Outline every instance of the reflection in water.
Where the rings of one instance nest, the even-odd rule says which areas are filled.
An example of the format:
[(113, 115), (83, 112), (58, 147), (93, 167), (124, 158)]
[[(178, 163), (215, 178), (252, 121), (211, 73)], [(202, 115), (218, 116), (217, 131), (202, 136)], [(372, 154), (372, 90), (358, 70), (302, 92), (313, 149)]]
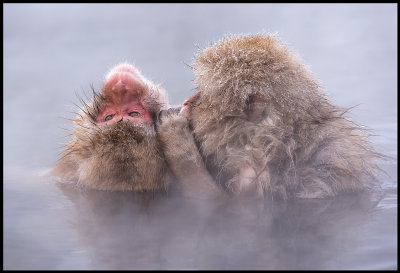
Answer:
[(365, 193), (344, 195), (332, 199), (282, 202), (278, 201), (232, 200), (223, 203), (217, 202), (213, 203), (167, 195), (116, 193), (88, 190), (80, 190), (61, 184), (62, 191), (73, 203), (77, 213), (71, 224), (76, 231), (80, 247), (85, 250), (91, 268), (106, 269), (180, 269), (184, 268), (207, 269), (309, 269), (326, 268), (340, 260), (340, 256), (344, 255), (354, 247), (358, 236), (362, 236), (362, 227), (370, 220), (383, 194)]
[(157, 244), (161, 238), (160, 238), (162, 226), (155, 221), (154, 210), (158, 203), (163, 202), (165, 196), (153, 194), (140, 194), (98, 191), (92, 190), (81, 190), (65, 185), (60, 184), (60, 187), (65, 195), (73, 202), (76, 208), (77, 214), (75, 219), (73, 219), (72, 226), (77, 232), (78, 240), (79, 244), (87, 253), (93, 267), (109, 269), (134, 267), (137, 268), (150, 268), (159, 263), (159, 252)]
[(34, 173), (5, 167), (4, 200), (4, 269), (392, 269), (396, 268), (397, 192), (395, 187), (387, 185), (383, 189), (320, 200), (294, 200), (290, 201), (241, 199), (213, 202), (184, 198), (172, 192), (165, 194), (138, 194), (77, 189), (70, 185), (38, 178)]

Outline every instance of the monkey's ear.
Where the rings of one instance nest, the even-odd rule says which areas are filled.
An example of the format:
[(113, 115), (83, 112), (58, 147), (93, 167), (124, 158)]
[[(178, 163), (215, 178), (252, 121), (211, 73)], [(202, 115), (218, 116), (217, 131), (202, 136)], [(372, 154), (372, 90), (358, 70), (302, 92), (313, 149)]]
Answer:
[(185, 101), (183, 104), (185, 106), (189, 104), (191, 105), (195, 103), (199, 98), (200, 100), (201, 93), (199, 90), (198, 92), (193, 95), (193, 96), (186, 100)]
[(245, 112), (247, 116), (247, 120), (250, 121), (254, 122), (264, 117), (266, 112), (266, 104), (262, 102), (262, 100), (255, 95), (250, 95), (246, 101)]
[(191, 97), (184, 101), (183, 106), (181, 109), (180, 113), (188, 118), (190, 117), (191, 113), (191, 109), (193, 105), (194, 104), (200, 99), (201, 93), (200, 91), (196, 93)]

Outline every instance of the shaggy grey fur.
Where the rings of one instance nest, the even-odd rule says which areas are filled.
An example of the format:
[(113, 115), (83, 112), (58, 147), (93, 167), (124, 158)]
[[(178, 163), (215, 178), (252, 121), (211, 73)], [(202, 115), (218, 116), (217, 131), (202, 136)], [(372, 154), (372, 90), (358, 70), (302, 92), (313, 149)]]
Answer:
[(253, 170), (252, 183), (256, 183), (257, 193), (285, 199), (294, 196), (305, 198), (320, 198), (334, 195), (343, 191), (353, 191), (367, 188), (373, 180), (375, 171), (379, 169), (374, 160), (383, 156), (373, 150), (369, 142), (367, 133), (363, 128), (345, 117), (345, 110), (330, 103), (315, 78), (293, 53), (288, 50), (275, 36), (260, 35), (228, 37), (198, 53), (193, 64), (195, 79), (202, 96), (192, 105), (190, 120), (196, 142), (207, 167), (219, 185), (225, 190), (234, 194), (240, 192), (240, 173), (244, 166)]

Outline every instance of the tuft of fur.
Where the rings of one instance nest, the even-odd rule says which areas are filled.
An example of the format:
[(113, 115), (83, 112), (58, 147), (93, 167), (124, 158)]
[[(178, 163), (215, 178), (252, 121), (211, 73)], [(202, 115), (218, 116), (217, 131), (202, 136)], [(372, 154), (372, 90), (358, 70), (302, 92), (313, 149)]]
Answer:
[[(285, 199), (294, 196), (305, 198), (318, 198), (335, 195), (339, 192), (365, 189), (373, 179), (375, 171), (379, 169), (373, 160), (382, 156), (373, 150), (364, 129), (344, 116), (346, 111), (329, 103), (320, 86), (313, 76), (294, 54), (289, 51), (275, 36), (259, 35), (227, 37), (198, 53), (194, 61), (193, 68), (196, 83), (201, 94), (200, 99), (193, 105), (191, 115), (191, 125), (202, 156), (208, 169), (224, 189), (234, 194), (239, 191), (240, 170), (248, 166), (248, 173), (255, 173), (254, 181), (260, 194), (264, 195), (268, 194)], [(249, 119), (249, 110), (257, 113), (255, 118)]]
[[(147, 191), (166, 190), (168, 173), (166, 162), (155, 132), (155, 124), (143, 125), (123, 120), (117, 122), (110, 125), (103, 125), (99, 126), (96, 122), (96, 118), (105, 100), (104, 92), (98, 93), (93, 90), (93, 99), (89, 102), (81, 101), (80, 111), (73, 120), (74, 126), (71, 141), (67, 144), (66, 149), (52, 172), (54, 174), (76, 183), (77, 185), (100, 190), (119, 191)], [(165, 92), (161, 87), (154, 84), (142, 76), (138, 70), (131, 65), (125, 64), (117, 66), (118, 69), (127, 69), (136, 73), (142, 78), (146, 86), (146, 93), (144, 97), (145, 104), (154, 117), (161, 109), (166, 109), (168, 105)], [(122, 72), (112, 70), (109, 75), (115, 72)]]

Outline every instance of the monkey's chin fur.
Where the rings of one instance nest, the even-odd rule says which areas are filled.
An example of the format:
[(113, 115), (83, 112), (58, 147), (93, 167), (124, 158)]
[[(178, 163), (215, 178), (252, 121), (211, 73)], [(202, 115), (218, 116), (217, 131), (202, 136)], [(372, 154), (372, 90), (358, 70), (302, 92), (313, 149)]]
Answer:
[(61, 170), (59, 172), (64, 173), (65, 177), (76, 181), (77, 185), (99, 190), (120, 191), (146, 191), (165, 190), (167, 186), (165, 175), (167, 166), (160, 148), (153, 125), (149, 126), (135, 124), (129, 121), (120, 121), (110, 125), (98, 126), (89, 133), (86, 129), (82, 136), (77, 130), (75, 134), (76, 138), (69, 146), (67, 150), (68, 153), (61, 159), (55, 169)]

